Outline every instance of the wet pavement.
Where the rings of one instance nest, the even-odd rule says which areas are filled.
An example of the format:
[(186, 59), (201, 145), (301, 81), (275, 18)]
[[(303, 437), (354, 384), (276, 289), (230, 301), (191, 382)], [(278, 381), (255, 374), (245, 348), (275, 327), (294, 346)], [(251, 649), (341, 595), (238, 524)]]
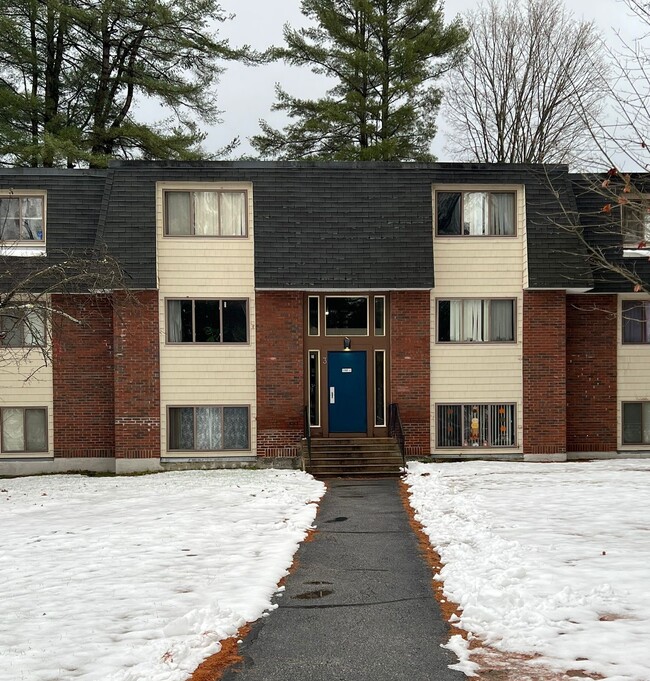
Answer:
[(285, 591), (274, 600), (280, 606), (268, 616), (258, 621), (240, 648), (245, 661), (224, 674), (223, 681), (394, 681), (464, 681), (465, 675), (446, 667), (456, 661), (455, 656), (439, 646), (449, 637), (434, 595), (431, 570), (421, 556), (399, 496), (398, 483), (395, 479), (355, 480), (330, 480), (316, 520), (317, 530), (312, 540), (303, 544), (297, 554), (297, 566), (287, 580)]

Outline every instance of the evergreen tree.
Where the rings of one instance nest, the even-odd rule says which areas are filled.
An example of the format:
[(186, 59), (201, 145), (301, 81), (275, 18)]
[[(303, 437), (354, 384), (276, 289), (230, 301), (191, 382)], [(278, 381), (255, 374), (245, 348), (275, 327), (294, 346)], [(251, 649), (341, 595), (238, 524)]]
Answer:
[[(213, 88), (220, 72), (219, 59), (254, 59), (247, 49), (235, 50), (214, 35), (211, 26), (226, 19), (216, 0), (0, 0), (0, 147), (0, 160), (6, 164), (38, 166), (77, 165), (104, 166), (112, 156), (191, 159), (200, 156), (200, 143), (204, 137), (196, 122), (214, 123), (218, 116)], [(161, 119), (157, 124), (139, 121), (135, 104), (143, 99), (161, 106)]]
[(293, 65), (308, 66), (316, 73), (323, 74), (337, 81), (324, 98), (314, 100), (301, 99), (276, 86), (277, 100), (272, 109), (286, 112), (292, 122), (281, 131), (261, 120), (262, 134), (252, 137), (251, 143), (261, 156), (284, 159), (383, 160), (430, 160), (430, 144), (435, 134), (435, 119), (442, 93), (435, 85), (435, 80), (457, 62), (467, 37), (459, 19), (445, 27), (441, 3), (436, 0), (302, 0), (302, 13), (316, 24), (296, 31), (286, 24), (284, 31), (285, 47), (275, 50), (275, 56)]

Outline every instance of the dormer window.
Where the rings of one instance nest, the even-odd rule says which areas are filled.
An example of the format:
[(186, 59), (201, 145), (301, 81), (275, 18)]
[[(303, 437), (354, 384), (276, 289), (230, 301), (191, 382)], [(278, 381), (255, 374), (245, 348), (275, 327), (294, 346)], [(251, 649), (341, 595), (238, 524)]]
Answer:
[(622, 206), (622, 224), (623, 242), (624, 248), (632, 249), (643, 248), (645, 243), (650, 241), (650, 210), (648, 205), (644, 202), (638, 200), (634, 200)]
[(233, 191), (219, 190), (194, 190), (190, 191), (170, 190), (164, 192), (165, 224), (165, 236), (220, 237), (247, 237), (247, 192), (242, 190)]
[(515, 209), (515, 192), (509, 191), (475, 191), (436, 191), (436, 236), (515, 236), (516, 232)]
[(45, 243), (45, 213), (44, 209), (45, 197), (41, 195), (24, 195), (16, 193), (0, 195), (0, 242), (4, 244), (16, 244), (20, 246), (41, 245)]

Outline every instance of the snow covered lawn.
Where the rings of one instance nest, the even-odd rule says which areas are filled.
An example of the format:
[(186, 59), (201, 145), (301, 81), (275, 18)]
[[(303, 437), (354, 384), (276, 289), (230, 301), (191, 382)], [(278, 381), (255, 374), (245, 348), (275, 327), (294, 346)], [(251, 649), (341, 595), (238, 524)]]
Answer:
[(297, 546), (312, 523), (325, 486), (305, 474), (292, 471), (193, 471), (124, 478), (93, 478), (69, 475), (0, 480), (0, 583), (2, 587), (0, 622), (0, 681), (184, 681), (204, 658), (220, 650), (219, 640), (233, 635), (244, 622), (255, 620), (268, 609), (278, 581), (286, 574)]
[(588, 463), (544, 464), (481, 462), (409, 465), (407, 480), (416, 514), (445, 565), (441, 572), (446, 596), (463, 608), (459, 626), (499, 650), (537, 655), (537, 663), (559, 671), (582, 670), (600, 674), (611, 681), (649, 681), (650, 669), (650, 460), (626, 460)]

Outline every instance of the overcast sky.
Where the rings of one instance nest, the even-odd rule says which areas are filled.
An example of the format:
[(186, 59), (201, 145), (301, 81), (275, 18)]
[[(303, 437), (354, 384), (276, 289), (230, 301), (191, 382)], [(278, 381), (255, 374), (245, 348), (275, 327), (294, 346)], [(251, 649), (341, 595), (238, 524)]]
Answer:
[[(205, 146), (208, 151), (214, 151), (239, 135), (241, 144), (235, 155), (253, 153), (246, 138), (259, 132), (258, 119), (264, 119), (280, 128), (285, 120), (283, 114), (270, 112), (274, 99), (274, 86), (277, 81), (289, 92), (304, 97), (320, 97), (325, 91), (323, 78), (315, 75), (305, 68), (291, 68), (279, 62), (261, 67), (246, 67), (230, 64), (221, 78), (217, 93), (219, 107), (222, 111), (223, 123), (211, 130)], [(295, 27), (306, 24), (300, 10), (300, 0), (220, 0), (224, 11), (235, 15), (233, 20), (220, 25), (219, 36), (229, 40), (233, 46), (247, 44), (262, 50), (273, 44), (282, 45), (282, 27), (286, 22)], [(633, 35), (635, 24), (621, 0), (565, 0), (566, 7), (578, 17), (595, 21), (607, 42), (613, 45), (617, 42), (615, 31), (620, 31), (628, 36)], [(477, 5), (477, 0), (458, 0), (446, 2), (445, 12), (448, 19)], [(444, 119), (438, 117), (439, 133), (433, 144), (433, 151), (441, 160), (445, 160)]]

